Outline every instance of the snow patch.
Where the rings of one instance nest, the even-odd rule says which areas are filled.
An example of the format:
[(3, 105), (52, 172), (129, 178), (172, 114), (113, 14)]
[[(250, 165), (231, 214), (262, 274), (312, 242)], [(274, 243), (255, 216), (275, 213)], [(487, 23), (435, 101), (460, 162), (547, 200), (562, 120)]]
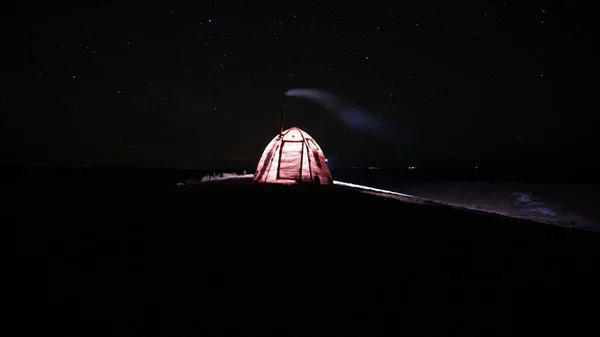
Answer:
[(510, 195), (516, 198), (514, 205), (518, 212), (523, 214), (532, 215), (557, 216), (556, 212), (550, 209), (542, 202), (536, 200), (531, 193), (525, 192), (515, 192)]

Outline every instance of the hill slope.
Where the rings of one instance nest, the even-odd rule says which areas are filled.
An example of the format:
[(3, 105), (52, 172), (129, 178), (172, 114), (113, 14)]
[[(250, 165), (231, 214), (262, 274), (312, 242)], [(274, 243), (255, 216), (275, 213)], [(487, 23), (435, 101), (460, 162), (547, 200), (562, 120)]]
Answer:
[(20, 332), (57, 331), (70, 334), (157, 335), (225, 334), (254, 335), (386, 335), (397, 333), (481, 335), (504, 335), (520, 332), (560, 331), (570, 334), (592, 327), (595, 315), (588, 305), (595, 305), (598, 268), (598, 234), (544, 224), (403, 201), (336, 186), (304, 186), (258, 185), (242, 180), (207, 182), (193, 186), (73, 186), (63, 189), (45, 186), (14, 186), (5, 190), (10, 211), (20, 216), (9, 223), (13, 234), (8, 272), (10, 301), (5, 301)]

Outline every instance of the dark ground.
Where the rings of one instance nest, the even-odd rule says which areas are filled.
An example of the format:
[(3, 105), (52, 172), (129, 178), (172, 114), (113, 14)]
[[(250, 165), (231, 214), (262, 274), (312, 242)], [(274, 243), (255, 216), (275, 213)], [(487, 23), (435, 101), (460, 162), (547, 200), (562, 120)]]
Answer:
[(255, 185), (246, 181), (220, 181), (182, 187), (135, 184), (62, 184), (52, 180), (45, 182), (5, 182), (3, 192), (9, 223), (8, 263), (4, 274), (9, 282), (4, 286), (7, 329), (16, 328), (3, 335), (120, 335), (288, 335), (468, 335), (553, 334), (566, 335), (597, 333), (600, 234), (425, 205), (412, 204), (352, 191), (339, 187)]

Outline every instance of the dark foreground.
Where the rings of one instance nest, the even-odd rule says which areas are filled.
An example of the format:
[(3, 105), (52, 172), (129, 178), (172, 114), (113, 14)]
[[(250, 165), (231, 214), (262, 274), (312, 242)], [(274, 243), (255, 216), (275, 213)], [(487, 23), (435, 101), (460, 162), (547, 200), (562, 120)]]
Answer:
[(3, 190), (12, 234), (5, 277), (10, 281), (3, 288), (9, 315), (4, 318), (11, 335), (116, 335), (123, 336), (260, 335), (420, 335), (470, 335), (485, 336), (518, 334), (541, 335), (550, 332), (563, 335), (597, 332), (599, 252), (599, 234), (430, 206), (412, 204), (335, 187), (253, 185), (246, 181), (222, 181), (187, 187), (130, 185), (65, 187), (14, 185)]

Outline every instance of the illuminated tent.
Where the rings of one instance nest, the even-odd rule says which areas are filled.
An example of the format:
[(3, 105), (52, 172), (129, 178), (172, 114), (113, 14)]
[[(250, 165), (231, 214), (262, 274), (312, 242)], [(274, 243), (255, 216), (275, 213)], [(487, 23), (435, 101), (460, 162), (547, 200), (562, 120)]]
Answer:
[(254, 177), (254, 181), (272, 183), (290, 183), (309, 182), (319, 184), (331, 184), (333, 180), (324, 155), (320, 147), (310, 135), (298, 128), (293, 127), (281, 132), (266, 147), (259, 161)]

